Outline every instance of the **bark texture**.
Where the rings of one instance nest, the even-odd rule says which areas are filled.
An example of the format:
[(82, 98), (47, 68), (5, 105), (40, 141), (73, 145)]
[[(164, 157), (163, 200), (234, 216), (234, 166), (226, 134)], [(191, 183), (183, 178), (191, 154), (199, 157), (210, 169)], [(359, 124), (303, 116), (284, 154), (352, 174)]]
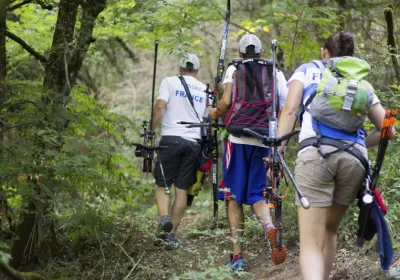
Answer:
[[(60, 134), (60, 140), (57, 146), (48, 147), (45, 141), (38, 140), (38, 146), (42, 148), (42, 152), (38, 154), (38, 159), (43, 158), (47, 149), (62, 150), (61, 135), (68, 124), (67, 113), (68, 97), (72, 88), (76, 83), (78, 76), (89, 47), (93, 40), (93, 31), (98, 14), (105, 9), (106, 0), (61, 0), (59, 4), (59, 10), (49, 57), (46, 60), (45, 75), (43, 83), (44, 101), (50, 107), (47, 123)], [(47, 263), (59, 252), (59, 246), (56, 236), (53, 210), (54, 206), (51, 198), (55, 193), (57, 182), (50, 174), (45, 188), (41, 182), (31, 181), (37, 195), (29, 202), (29, 213), (25, 215), (22, 222), (17, 231), (19, 238), (13, 245), (12, 252), (13, 261), (11, 265), (16, 268), (29, 265), (39, 265)], [(81, 26), (79, 30), (75, 30), (79, 7), (82, 9), (80, 22)]]

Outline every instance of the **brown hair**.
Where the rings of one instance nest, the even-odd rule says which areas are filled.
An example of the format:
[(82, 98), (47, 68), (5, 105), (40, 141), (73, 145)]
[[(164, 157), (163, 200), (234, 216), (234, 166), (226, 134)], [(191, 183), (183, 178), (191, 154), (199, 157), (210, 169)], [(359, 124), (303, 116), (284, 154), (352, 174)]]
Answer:
[(349, 32), (340, 31), (331, 35), (325, 43), (323, 47), (324, 48), (328, 50), (330, 57), (351, 56), (353, 56), (354, 52), (354, 34), (353, 34)]

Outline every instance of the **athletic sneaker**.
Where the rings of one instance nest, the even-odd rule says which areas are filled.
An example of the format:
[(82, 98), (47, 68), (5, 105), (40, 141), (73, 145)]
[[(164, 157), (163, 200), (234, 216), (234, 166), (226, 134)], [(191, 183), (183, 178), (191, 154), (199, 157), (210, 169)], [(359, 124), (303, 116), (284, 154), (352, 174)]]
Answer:
[(180, 241), (177, 238), (175, 233), (171, 233), (167, 234), (167, 239), (165, 242), (165, 249), (168, 250), (174, 250), (185, 247), (184, 246), (184, 244)]
[(390, 275), (395, 279), (400, 279), (400, 259), (397, 263), (393, 264), (389, 271)]
[(242, 256), (236, 259), (233, 259), (233, 254), (230, 255), (230, 259), (226, 264), (226, 266), (230, 268), (232, 272), (238, 272), (247, 270), (247, 265), (244, 260)]
[(167, 240), (167, 236), (171, 231), (173, 226), (170, 218), (168, 215), (164, 215), (160, 217), (160, 220), (156, 230), (155, 236), (158, 240), (156, 241), (156, 245), (160, 245), (160, 241), (165, 241)]
[(287, 255), (286, 247), (283, 244), (281, 248), (278, 248), (275, 236), (276, 230), (273, 226), (269, 225), (265, 227), (265, 238), (269, 243), (271, 247), (272, 255), (272, 260), (274, 264), (281, 264), (285, 262)]

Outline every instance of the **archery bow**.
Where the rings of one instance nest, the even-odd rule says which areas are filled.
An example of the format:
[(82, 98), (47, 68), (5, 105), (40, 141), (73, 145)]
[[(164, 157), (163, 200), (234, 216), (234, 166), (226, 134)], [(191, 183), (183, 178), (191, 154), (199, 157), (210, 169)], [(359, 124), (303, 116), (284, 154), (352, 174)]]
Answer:
[(154, 151), (158, 158), (161, 173), (165, 186), (165, 194), (170, 195), (170, 189), (167, 184), (165, 178), (164, 171), (161, 159), (158, 150), (168, 148), (164, 146), (155, 147), (155, 134), (153, 131), (153, 117), (154, 105), (155, 89), (156, 71), (158, 48), (158, 39), (155, 42), (155, 47), (154, 66), (153, 70), (152, 93), (151, 105), (150, 122), (150, 126), (148, 131), (147, 127), (148, 123), (147, 121), (143, 121), (142, 127), (144, 132), (140, 135), (143, 139), (143, 144), (132, 143), (132, 145), (136, 146), (135, 155), (138, 157), (143, 157), (143, 167), (142, 171), (149, 174), (152, 170), (152, 164), (154, 157)]
[[(212, 168), (211, 166), (212, 174), (213, 196), (213, 223), (212, 227), (214, 228), (217, 226), (218, 214), (218, 201), (217, 197), (218, 191), (218, 136), (218, 129), (225, 126), (218, 123), (218, 120), (212, 120), (209, 116), (207, 122), (201, 123), (177, 122), (180, 124), (184, 124), (189, 125), (186, 127), (206, 127), (207, 131), (207, 135), (206, 140), (208, 144), (211, 143), (211, 152)], [(227, 0), (227, 5), (225, 19), (225, 24), (222, 36), (222, 39), (216, 75), (214, 82), (214, 89), (211, 91), (208, 83), (205, 91), (209, 97), (206, 100), (206, 106), (209, 107), (209, 99), (212, 99), (212, 107), (216, 109), (217, 101), (217, 89), (218, 85), (221, 81), (224, 73), (225, 65), (224, 66), (225, 60), (226, 50), (230, 20), (231, 4), (230, 0)]]
[[(273, 74), (272, 103), (273, 112), (269, 122), (269, 136), (262, 135), (248, 128), (244, 128), (245, 131), (261, 141), (265, 146), (270, 147), (270, 153), (264, 160), (267, 172), (271, 173), (270, 184), (266, 185), (264, 192), (264, 196), (269, 207), (274, 211), (275, 243), (277, 246), (276, 251), (273, 255), (277, 256), (275, 260), (273, 259), (274, 263), (278, 264), (283, 263), (286, 259), (286, 255), (281, 250), (283, 245), (282, 234), (283, 225), (282, 222), (282, 199), (286, 197), (288, 192), (288, 185), (286, 177), (283, 170), (285, 170), (297, 193), (303, 208), (308, 209), (309, 205), (308, 201), (304, 196), (297, 185), (283, 157), (278, 150), (278, 148), (283, 142), (299, 132), (298, 129), (281, 137), (277, 137), (276, 133), (277, 129), (277, 102), (278, 98), (277, 83), (276, 53), (277, 45), (277, 40), (273, 39), (271, 43), (273, 58)], [(282, 195), (280, 191), (280, 180), (282, 177), (285, 181), (286, 185), (286, 193)]]
[[(217, 198), (218, 190), (218, 135), (217, 133), (220, 126), (218, 123), (218, 120), (213, 120), (209, 119), (208, 136), (207, 138), (211, 138), (212, 147), (211, 151), (212, 167), (212, 174), (213, 196), (213, 216), (214, 228), (217, 224), (218, 214), (218, 202)], [(225, 59), (230, 19), (231, 5), (230, 0), (227, 0), (227, 5), (225, 19), (225, 24), (222, 36), (222, 39), (216, 75), (214, 83), (214, 90), (210, 92), (209, 85), (207, 85), (207, 89), (206, 91), (212, 100), (212, 107), (216, 109), (217, 101), (217, 89), (218, 85), (221, 81), (224, 73), (225, 65)], [(208, 97), (207, 100), (208, 103)]]
[(387, 210), (384, 204), (377, 187), (378, 179), (388, 145), (392, 129), (396, 121), (397, 110), (386, 110), (385, 118), (382, 121), (381, 139), (380, 140), (375, 164), (374, 168), (369, 168), (366, 172), (366, 178), (363, 187), (363, 191), (358, 203), (360, 210), (358, 224), (359, 222), (359, 228), (357, 234), (357, 244), (360, 248), (364, 245), (364, 240), (371, 240), (376, 231), (375, 227), (369, 227), (371, 224), (371, 207), (374, 200), (378, 203), (381, 208), (381, 211), (385, 214)]

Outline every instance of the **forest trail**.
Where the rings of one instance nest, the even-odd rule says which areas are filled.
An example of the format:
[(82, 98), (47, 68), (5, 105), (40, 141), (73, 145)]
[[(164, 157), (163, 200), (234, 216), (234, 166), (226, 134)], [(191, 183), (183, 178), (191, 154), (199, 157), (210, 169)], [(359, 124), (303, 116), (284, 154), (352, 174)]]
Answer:
[[(299, 249), (297, 244), (288, 245), (288, 256), (286, 262), (280, 265), (274, 265), (271, 260), (270, 253), (263, 240), (261, 226), (258, 234), (251, 224), (251, 233), (245, 233), (245, 241), (244, 256), (249, 268), (246, 274), (240, 275), (228, 273), (224, 266), (229, 257), (229, 251), (231, 247), (231, 243), (224, 219), (220, 219), (221, 228), (215, 231), (205, 230), (198, 230), (208, 217), (208, 213), (188, 211), (182, 221), (178, 235), (180, 239), (185, 244), (184, 248), (173, 251), (167, 251), (153, 245), (153, 237), (146, 235), (137, 245), (143, 257), (133, 279), (237, 279), (261, 279), (290, 280), (300, 279), (300, 275), (298, 259)], [(377, 252), (371, 252), (366, 255), (366, 250), (359, 250), (355, 248), (339, 248), (330, 280), (353, 279), (357, 280), (384, 279), (392, 279), (389, 275), (380, 271)]]

